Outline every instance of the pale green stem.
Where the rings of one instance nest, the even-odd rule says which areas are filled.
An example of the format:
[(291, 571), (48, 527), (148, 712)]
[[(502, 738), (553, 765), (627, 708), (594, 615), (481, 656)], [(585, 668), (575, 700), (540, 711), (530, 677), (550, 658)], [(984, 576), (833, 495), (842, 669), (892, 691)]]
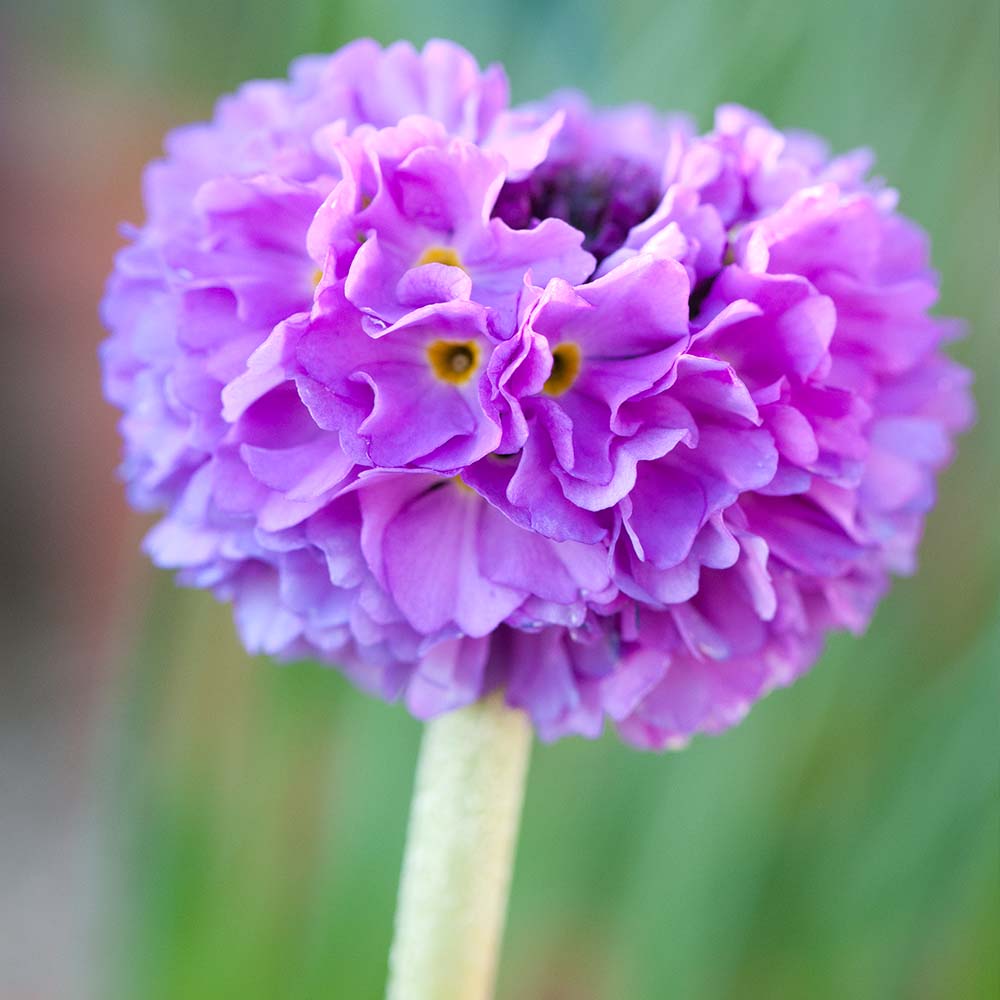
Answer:
[(531, 725), (525, 713), (506, 707), (500, 694), (435, 719), (426, 725), (418, 763), (397, 908), (394, 939), (390, 955), (387, 1000), (486, 1000), (492, 998), (531, 742)]

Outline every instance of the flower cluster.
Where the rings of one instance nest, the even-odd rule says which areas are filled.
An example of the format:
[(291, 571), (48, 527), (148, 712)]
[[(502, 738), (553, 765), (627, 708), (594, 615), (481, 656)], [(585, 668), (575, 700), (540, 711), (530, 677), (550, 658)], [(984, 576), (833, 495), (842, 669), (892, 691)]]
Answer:
[(608, 717), (628, 742), (659, 748), (736, 723), (755, 699), (809, 667), (829, 629), (863, 630), (891, 572), (907, 572), (951, 437), (971, 420), (967, 374), (939, 352), (957, 324), (927, 315), (938, 290), (922, 232), (895, 212), (895, 193), (867, 180), (867, 155), (830, 158), (815, 137), (782, 133), (748, 110), (723, 106), (709, 135), (641, 106), (597, 111), (576, 93), (511, 110), (505, 76), (444, 41), (385, 48), (363, 40), (333, 55), (296, 61), (287, 82), (253, 82), (219, 103), (213, 122), (176, 130), (146, 176), (148, 220), (118, 257), (102, 310), (112, 334), (102, 352), (107, 397), (124, 411), (125, 475), (135, 505), (166, 512), (146, 541), (154, 562), (230, 601), (249, 650), (333, 662), (359, 685), (428, 718), (503, 687), (508, 703), (528, 710), (542, 738), (599, 733)]

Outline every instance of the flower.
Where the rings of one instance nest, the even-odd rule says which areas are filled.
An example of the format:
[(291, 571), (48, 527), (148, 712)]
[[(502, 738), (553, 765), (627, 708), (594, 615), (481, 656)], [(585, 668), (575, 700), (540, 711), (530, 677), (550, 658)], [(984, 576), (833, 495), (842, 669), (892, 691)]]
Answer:
[(891, 574), (913, 571), (916, 545), (953, 437), (973, 419), (967, 373), (941, 352), (961, 327), (927, 313), (938, 295), (924, 234), (897, 212), (895, 192), (867, 179), (867, 154), (830, 158), (817, 138), (783, 133), (744, 108), (722, 107), (709, 134), (640, 106), (601, 112), (571, 92), (511, 110), (504, 74), (442, 40), (423, 48), (359, 41), (333, 55), (296, 61), (287, 82), (251, 83), (219, 103), (212, 123), (179, 129), (146, 174), (147, 221), (119, 254), (102, 308), (111, 336), (101, 349), (107, 398), (123, 411), (124, 473), (135, 506), (164, 512), (145, 544), (155, 563), (231, 602), (247, 649), (284, 658), (313, 657), (338, 665), (354, 682), (424, 718), (461, 706), (499, 686), (546, 739), (600, 733), (607, 719), (633, 744), (660, 749), (736, 723), (760, 696), (809, 668), (830, 629), (864, 630)]

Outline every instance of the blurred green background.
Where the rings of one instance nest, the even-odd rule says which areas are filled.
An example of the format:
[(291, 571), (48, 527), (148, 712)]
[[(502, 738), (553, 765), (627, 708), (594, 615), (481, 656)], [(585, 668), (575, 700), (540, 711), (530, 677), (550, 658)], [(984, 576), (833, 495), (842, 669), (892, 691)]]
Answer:
[(971, 334), (954, 353), (976, 369), (980, 422), (943, 480), (916, 577), (898, 582), (864, 641), (837, 637), (812, 675), (761, 703), (740, 728), (669, 756), (640, 755), (609, 738), (535, 748), (498, 993), (519, 1000), (779, 998), (995, 998), (1000, 995), (1000, 527), (1000, 444), (998, 128), (1000, 101), (997, 6), (992, 2), (730, 0), (506, 3), (168, 0), (21, 0), (2, 8), (0, 193), (4, 210), (0, 305), (6, 345), (3, 489), (13, 530), (3, 544), (3, 669), (0, 673), (1, 995), (5, 998), (364, 1000), (381, 996), (419, 727), (401, 708), (368, 700), (331, 671), (248, 660), (237, 645), (227, 611), (203, 594), (182, 592), (142, 563), (136, 545), (146, 525), (127, 511), (112, 470), (118, 453), (113, 414), (100, 399), (94, 350), (102, 335), (94, 314), (121, 218), (140, 219), (139, 172), (168, 126), (209, 115), (214, 96), (251, 76), (279, 76), (296, 53), (330, 50), (355, 37), (451, 37), (509, 69), (516, 101), (572, 84), (603, 103), (639, 99), (693, 113), (706, 128), (715, 103), (736, 99), (779, 123), (825, 133), (836, 150), (872, 145), (880, 172), (902, 191), (902, 209), (932, 232), (945, 312), (967, 317)]

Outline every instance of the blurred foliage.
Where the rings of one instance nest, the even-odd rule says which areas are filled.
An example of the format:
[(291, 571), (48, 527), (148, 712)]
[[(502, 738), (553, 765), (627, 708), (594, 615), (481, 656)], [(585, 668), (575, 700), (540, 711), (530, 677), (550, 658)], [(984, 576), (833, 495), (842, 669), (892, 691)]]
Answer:
[[(501, 977), (502, 998), (611, 998), (984, 998), (1000, 996), (997, 943), (1000, 932), (1000, 773), (997, 749), (1000, 536), (995, 515), (1000, 459), (998, 365), (998, 23), (995, 3), (844, 0), (836, 4), (723, 0), (704, 2), (518, 0), (471, 5), (444, 0), (420, 4), (163, 0), (44, 0), (33, 33), (67, 74), (90, 74), (113, 88), (161, 92), (183, 118), (209, 114), (213, 95), (251, 76), (280, 74), (296, 53), (332, 49), (355, 37), (454, 37), (484, 61), (503, 60), (520, 101), (571, 84), (605, 103), (636, 99), (692, 112), (707, 126), (714, 104), (733, 99), (760, 109), (781, 126), (807, 127), (830, 137), (835, 149), (874, 146), (880, 172), (903, 192), (902, 209), (931, 230), (944, 287), (943, 310), (968, 318), (972, 334), (955, 353), (977, 369), (980, 421), (945, 478), (917, 577), (898, 583), (864, 641), (838, 637), (810, 677), (766, 699), (737, 730), (668, 757), (638, 754), (615, 742), (572, 740), (535, 750)], [(246, 661), (224, 610), (203, 594), (182, 593), (160, 577), (109, 719), (104, 796), (108, 865), (116, 891), (101, 969), (101, 995), (129, 1000), (375, 998), (381, 995), (419, 726), (399, 708), (376, 704), (327, 669)]]

